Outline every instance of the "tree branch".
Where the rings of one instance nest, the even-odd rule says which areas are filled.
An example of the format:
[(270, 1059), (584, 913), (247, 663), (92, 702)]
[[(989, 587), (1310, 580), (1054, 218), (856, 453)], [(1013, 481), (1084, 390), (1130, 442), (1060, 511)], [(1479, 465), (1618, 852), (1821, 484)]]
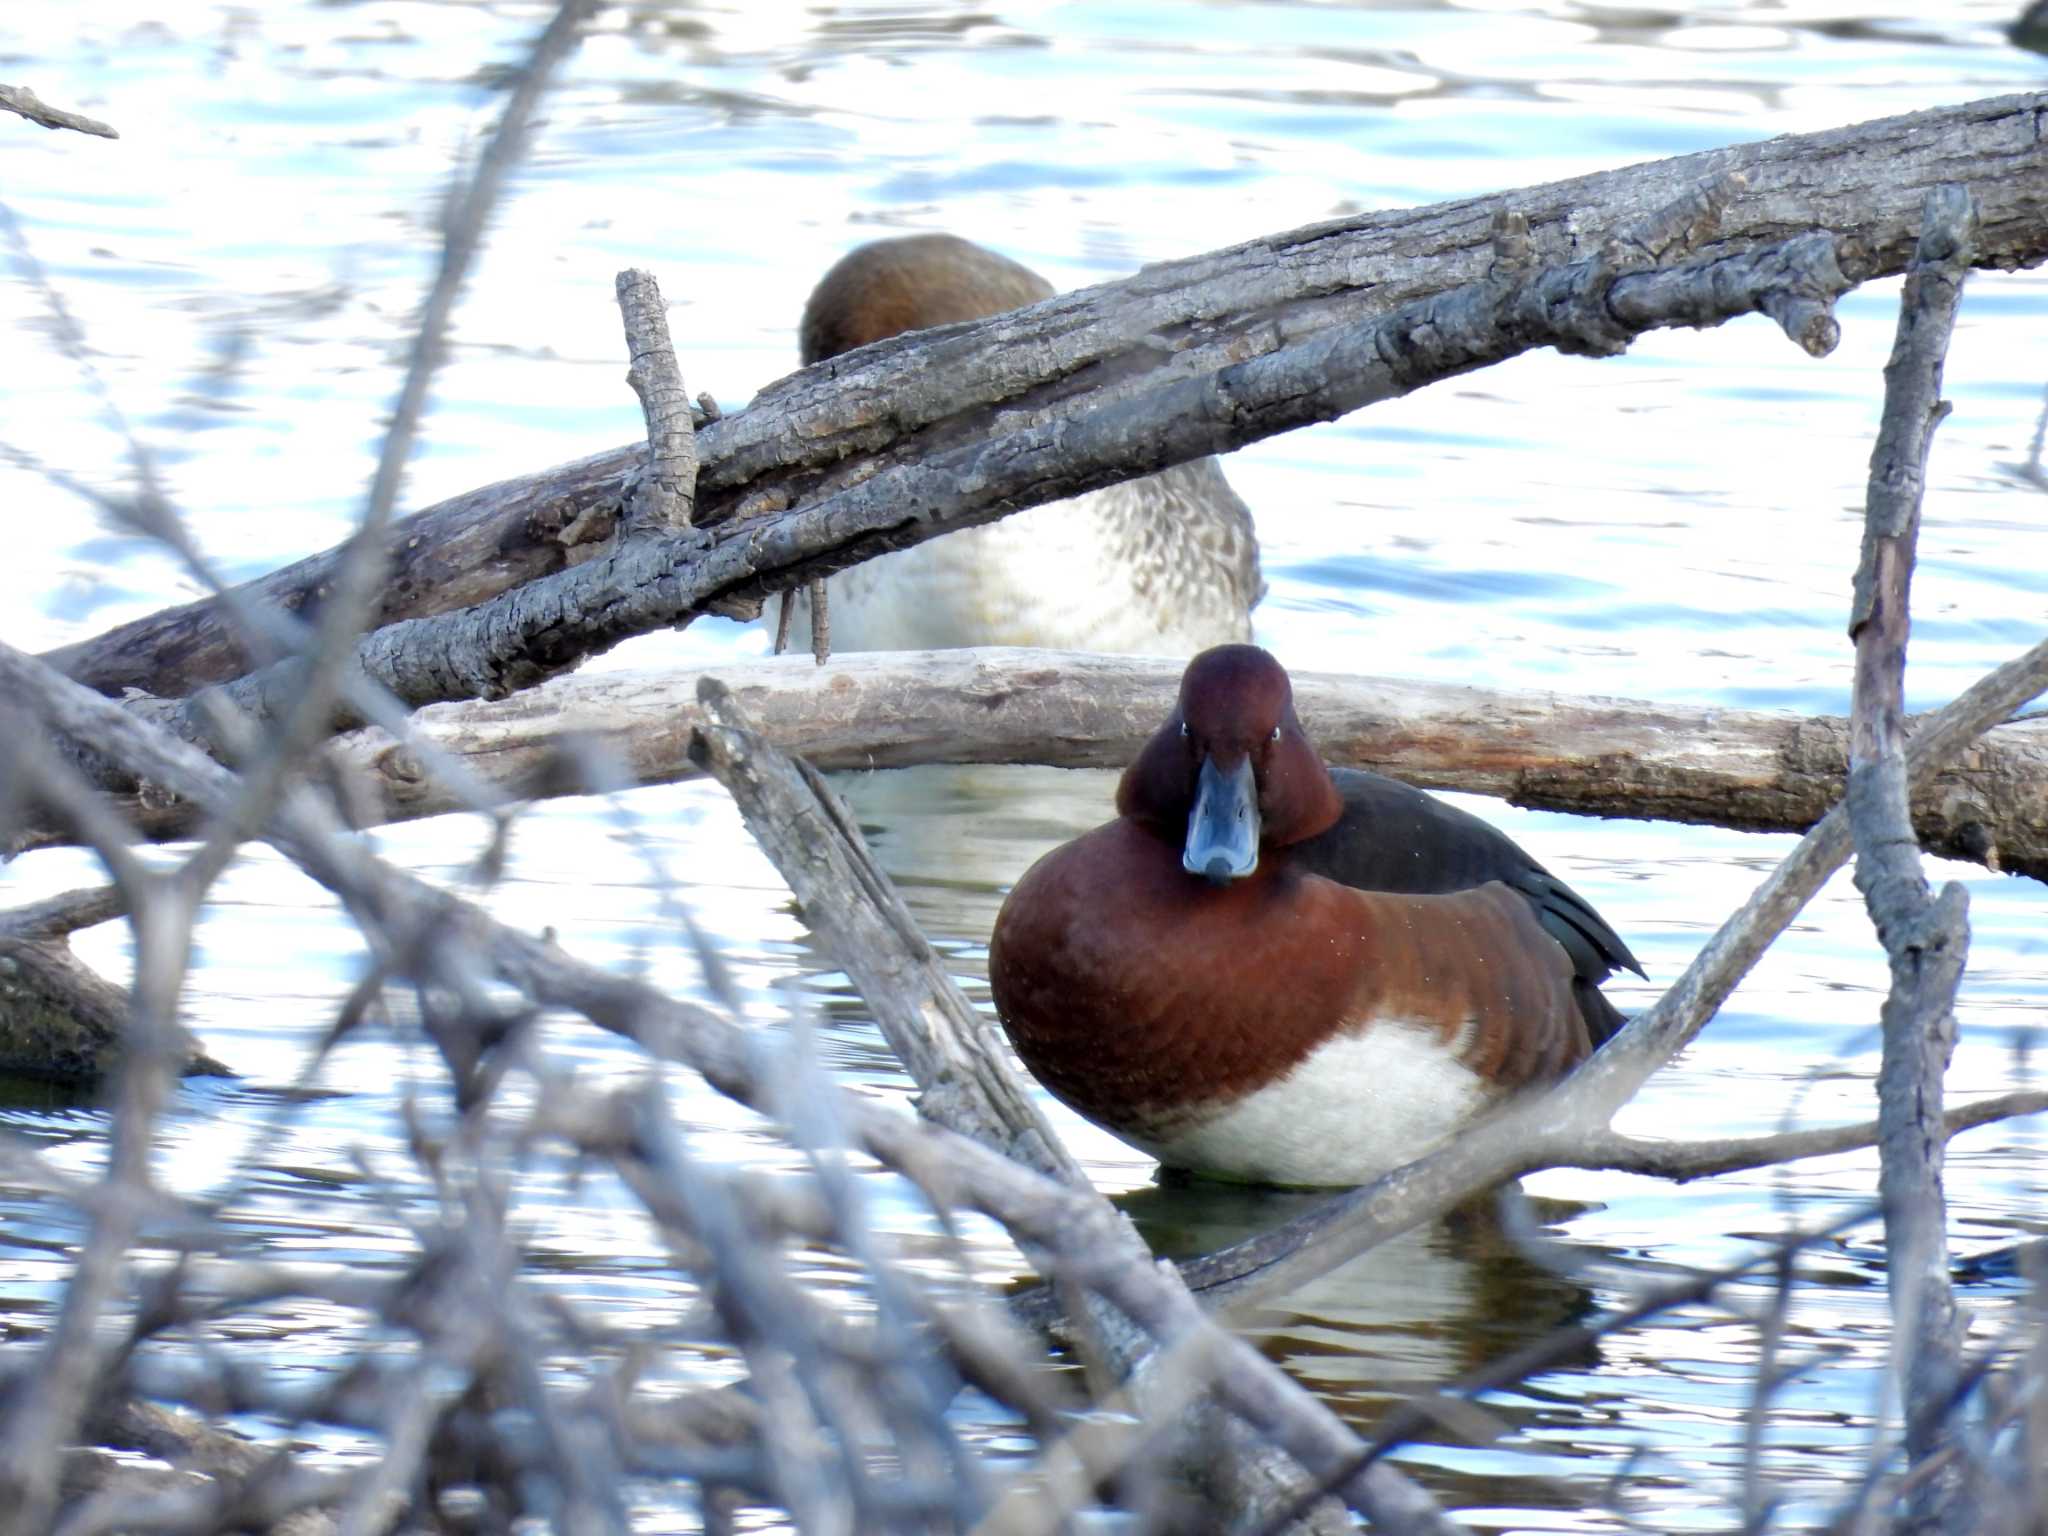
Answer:
[[(1882, 1128), (1877, 1120), (1854, 1125), (1823, 1127), (1764, 1136), (1691, 1142), (1671, 1142), (1628, 1137), (1604, 1128), (1582, 1138), (1556, 1166), (1637, 1173), (1682, 1182), (1877, 1146)], [(1936, 1134), (1944, 1141), (1965, 1130), (2048, 1110), (2048, 1091), (2021, 1090), (1946, 1109)]]
[[(899, 464), (784, 513), (717, 522), (664, 538), (628, 540), (597, 560), (528, 584), (458, 613), (401, 621), (363, 637), (354, 653), (360, 671), (408, 707), (466, 697), (495, 698), (523, 689), (637, 634), (674, 627), (706, 611), (757, 613), (766, 597), (890, 550), (1338, 415), (1543, 345), (1603, 354), (1621, 351), (1631, 336), (1656, 325), (1695, 325), (1752, 311), (1783, 278), (1786, 263), (1834, 272), (1834, 240), (1806, 235), (1777, 248), (1647, 273), (1618, 271), (1607, 256), (1469, 285), (1201, 377), (1170, 382), (1139, 395)], [(134, 708), (192, 742), (209, 742), (208, 718), (223, 701), (256, 722), (304, 707), (303, 662), (278, 663), (185, 700), (136, 700)], [(337, 730), (365, 723), (353, 710), (336, 711)]]
[[(1691, 265), (1710, 288), (1721, 257), (1753, 258), (1752, 248), (1829, 228), (1842, 277), (1853, 282), (1902, 270), (1912, 245), (1921, 194), (1935, 181), (1967, 178), (1984, 200), (1978, 260), (1988, 266), (2024, 266), (2048, 257), (2048, 177), (2035, 124), (2048, 95), (2036, 92), (1658, 162), (1499, 195), (1337, 221), (1174, 263), (982, 322), (895, 339), (802, 371), (700, 433), (699, 522), (747, 520), (770, 529), (883, 468), (931, 461), (1016, 427), (1033, 428), (1316, 341), (1460, 286), (1493, 282), (1495, 220), (1512, 213), (1526, 225), (1529, 262), (1563, 266), (1599, 252), (1611, 231), (1641, 229), (1704, 186), (1726, 187), (1726, 199)], [(392, 569), (377, 624), (460, 609), (596, 554), (617, 519), (642, 450), (636, 445), (467, 494), (400, 523), (388, 539)], [(105, 693), (133, 687), (168, 698), (240, 674), (246, 662), (232, 626), (211, 601), (168, 610), (50, 654), (54, 664)], [(243, 589), (288, 612), (308, 613), (323, 603), (335, 555), (307, 559)], [(1643, 303), (1675, 323), (1691, 323), (1666, 274), (1641, 273), (1619, 288), (1619, 306)], [(704, 605), (751, 604), (766, 588), (702, 592)], [(1754, 297), (1774, 303), (1792, 291), (1760, 281)], [(1249, 439), (1221, 433), (1190, 453)]]
[(656, 278), (645, 270), (629, 269), (618, 274), (615, 285), (630, 358), (628, 381), (641, 403), (648, 430), (647, 462), (621, 531), (633, 535), (676, 533), (688, 528), (693, 520), (698, 458), (689, 397), (670, 338), (663, 299)]
[[(1882, 1195), (1886, 1220), (1888, 1275), (1910, 1470), (1925, 1466), (1952, 1437), (1949, 1412), (1961, 1374), (1962, 1328), (1951, 1285), (1942, 1176), (1944, 1075), (1955, 1044), (1954, 1000), (1968, 951), (1967, 892), (1952, 882), (1936, 899), (1927, 892), (1908, 807), (1902, 702), (1912, 576), (1931, 436), (1949, 408), (1940, 399), (1941, 372), (1968, 265), (1974, 218), (1969, 192), (1951, 185), (1928, 194), (1921, 238), (1904, 285), (1896, 341), (1886, 369), (1885, 407), (1871, 462), (1865, 530), (1849, 626), (1856, 653), (1847, 805), (1857, 850), (1856, 879), (1890, 962), (1891, 986), (1882, 1009), (1883, 1056), (1878, 1079)], [(1907, 1500), (1916, 1528), (1962, 1533), (1976, 1529), (1977, 1512), (1958, 1467), (1923, 1478)]]

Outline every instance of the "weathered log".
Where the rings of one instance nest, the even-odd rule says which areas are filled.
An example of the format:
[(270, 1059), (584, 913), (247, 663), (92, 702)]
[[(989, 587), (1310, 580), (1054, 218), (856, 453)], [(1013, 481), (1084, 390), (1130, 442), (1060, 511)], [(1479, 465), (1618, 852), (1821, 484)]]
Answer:
[[(1375, 769), (1426, 787), (1486, 793), (1529, 807), (1760, 830), (1802, 831), (1842, 797), (1849, 748), (1846, 720), (1295, 672), (1296, 695), (1305, 722), (1330, 761)], [(1122, 767), (1172, 706), (1181, 667), (1177, 661), (1026, 650), (980, 650), (839, 656), (822, 669), (803, 656), (702, 668), (728, 686), (766, 737), (828, 771), (938, 763), (1033, 763), (1066, 767)], [(366, 825), (462, 810), (462, 795), (424, 763), (444, 753), (506, 801), (585, 792), (597, 786), (574, 766), (584, 748), (597, 749), (616, 783), (663, 784), (695, 775), (687, 744), (704, 717), (694, 697), (699, 672), (617, 672), (565, 677), (507, 700), (434, 706), (414, 716), (410, 744), (371, 729), (332, 742), (328, 755), (351, 787), (351, 813)], [(2013, 872), (2048, 877), (2048, 719), (1996, 727), (1914, 797), (1916, 827), (1927, 850)], [(187, 806), (130, 797), (122, 806), (148, 837), (173, 838), (194, 825)], [(23, 835), (30, 847), (64, 840), (54, 826)]]
[[(1482, 278), (1494, 269), (1496, 222), (1512, 214), (1527, 219), (1529, 260), (1559, 263), (1610, 250), (1612, 232), (1642, 228), (1703, 183), (1729, 187), (1713, 231), (1689, 230), (1699, 256), (1727, 255), (1824, 227), (1836, 234), (1843, 273), (1852, 282), (1902, 270), (1913, 244), (1922, 194), (1936, 181), (1968, 181), (1984, 208), (1979, 265), (2011, 267), (2048, 259), (2048, 161), (2040, 136), (2048, 93), (2030, 93), (1662, 161), (1499, 195), (1334, 221), (1160, 267), (989, 320), (895, 339), (807, 369), (764, 392), (747, 410), (708, 424), (700, 435), (699, 523), (708, 525), (810, 503), (874, 474), (1072, 414), (1080, 397), (1097, 407), (1242, 363)], [(636, 444), (456, 498), (402, 522), (390, 534), (392, 573), (376, 623), (456, 610), (599, 553), (635, 480), (642, 449)], [(246, 660), (232, 629), (211, 601), (165, 611), (49, 654), (52, 664), (105, 693), (131, 687), (169, 697), (242, 673)], [(332, 551), (248, 584), (246, 594), (303, 617), (317, 609), (336, 564)], [(1650, 261), (1659, 251), (1620, 252)]]
[[(585, 567), (546, 576), (457, 613), (399, 621), (358, 639), (350, 661), (362, 676), (348, 707), (330, 712), (328, 727), (337, 732), (422, 705), (459, 699), (503, 697), (558, 674), (634, 635), (683, 624), (702, 612), (757, 611), (763, 599), (884, 552), (1341, 414), (1545, 345), (1603, 355), (1621, 351), (1631, 336), (1661, 325), (1700, 325), (1774, 307), (1807, 346), (1828, 345), (1834, 323), (1827, 307), (1846, 286), (1841, 243), (1830, 233), (1814, 233), (1729, 257), (1647, 270), (1624, 270), (1606, 256), (1475, 283), (1201, 377), (1168, 383), (1139, 396), (888, 468), (801, 507), (669, 535), (632, 537)], [(220, 723), (226, 716), (258, 724), (303, 719), (316, 687), (311, 664), (296, 655), (186, 699), (136, 698), (136, 713), (221, 756)], [(1675, 206), (1719, 205), (1711, 187)], [(103, 789), (128, 787), (88, 761)]]

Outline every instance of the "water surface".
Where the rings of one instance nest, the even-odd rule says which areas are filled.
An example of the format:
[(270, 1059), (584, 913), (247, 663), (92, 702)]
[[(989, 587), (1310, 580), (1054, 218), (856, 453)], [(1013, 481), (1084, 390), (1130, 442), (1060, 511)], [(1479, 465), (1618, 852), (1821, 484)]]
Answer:
[[(809, 285), (845, 248), (883, 232), (945, 228), (992, 244), (1068, 286), (1358, 209), (1420, 203), (2041, 85), (2048, 63), (2003, 44), (2006, 3), (1924, 6), (1749, 0), (1634, 7), (1538, 0), (1429, 4), (732, 5), (612, 7), (558, 90), (466, 298), (406, 499), (413, 505), (637, 438), (611, 282), (629, 264), (661, 275), (688, 383), (734, 405), (794, 366), (794, 320)], [(1808, 360), (1762, 319), (1646, 338), (1620, 361), (1534, 356), (1233, 455), (1228, 472), (1256, 513), (1271, 585), (1258, 636), (1292, 665), (1711, 705), (1842, 711), (1850, 683), (1844, 612), (1897, 285), (1876, 284), (1844, 300), (1838, 353)], [(434, 246), (436, 207), (453, 157), (486, 130), (539, 7), (412, 0), (250, 7), (108, 1), (0, 13), (0, 77), (121, 127), (116, 145), (4, 123), (7, 202), (90, 340), (93, 365), (224, 572), (242, 578), (338, 540), (356, 512)], [(161, 1140), (164, 1178), (195, 1192), (247, 1167), (234, 1217), (256, 1253), (396, 1267), (413, 1241), (367, 1194), (361, 1169), (410, 1180), (399, 1107), (440, 1074), (403, 1031), (346, 1046), (323, 1074), (330, 1093), (280, 1118), (276, 1103), (364, 961), (356, 933), (280, 859), (251, 849), (218, 891), (188, 998), (191, 1023), (241, 1079), (184, 1086)], [(1361, 1426), (1395, 1394), (1441, 1381), (1687, 1264), (1724, 1264), (1790, 1223), (1822, 1220), (1874, 1191), (1874, 1159), (1857, 1154), (1680, 1189), (1618, 1175), (1551, 1173), (1527, 1182), (1552, 1241), (1537, 1257), (1480, 1219), (1414, 1234), (1247, 1322), (1262, 1348)], [(687, 786), (539, 807), (522, 820), (493, 911), (692, 996), (703, 984), (662, 903), (670, 889), (725, 950), (760, 1026), (779, 1030), (790, 988), (821, 1003), (821, 1052), (862, 1091), (905, 1102), (909, 1087), (718, 790)], [(1512, 1432), (1492, 1446), (1416, 1446), (1402, 1461), (1479, 1529), (1607, 1530), (1606, 1485), (1626, 1464), (1639, 1517), (1666, 1531), (1734, 1525), (1756, 1333), (1700, 1311), (1613, 1338), (1492, 1403)], [(2048, 502), (2027, 469), (2048, 376), (2048, 280), (2022, 273), (1973, 277), (1952, 352), (1923, 535), (1909, 699), (1928, 707), (2039, 637), (2048, 580)], [(1868, 1115), (1885, 968), (1846, 880), (1827, 889), (1701, 1038), (1622, 1118), (1624, 1129), (1684, 1137)], [(862, 808), (921, 920), (977, 996), (999, 897), (1038, 852), (1107, 813), (1106, 776), (1005, 768), (860, 787)], [(1603, 908), (1652, 973), (1613, 989), (1624, 1009), (1646, 1004), (1790, 844), (1787, 838), (1533, 814), (1473, 801)], [(1863, 1228), (1803, 1273), (1794, 1326), (1839, 1355), (1789, 1385), (1765, 1456), (1793, 1529), (1813, 1524), (1857, 1471), (1886, 1339), (1881, 1252)], [(0, 463), (14, 557), (0, 568), (9, 642), (40, 650), (195, 593), (170, 560), (46, 479)], [(682, 1306), (659, 1246), (617, 1191), (540, 1166), (520, 1189), (540, 1282), (623, 1327)], [(1971, 889), (1974, 939), (1952, 1095), (2010, 1087), (2042, 1032), (2041, 886), (1942, 865)], [(125, 450), (23, 281), (0, 279), (0, 436), (95, 486), (123, 484)], [(2023, 1123), (1968, 1134), (1950, 1157), (1952, 1238), (1966, 1258), (2042, 1232), (2039, 1127)], [(1098, 1179), (1178, 1252), (1285, 1215), (1293, 1196), (1156, 1190), (1147, 1161), (1052, 1107)], [(69, 1212), (0, 1194), (0, 1318), (11, 1341), (39, 1336), (78, 1232)], [(759, 632), (709, 622), (626, 648), (604, 665), (714, 664), (761, 651)], [(752, 1117), (679, 1082), (691, 1126), (721, 1157), (773, 1167), (788, 1156)], [(348, 1319), (308, 1303), (248, 1347), (312, 1373), (350, 1347)], [(32, 1102), (0, 1114), (69, 1168), (104, 1156), (100, 1114)], [(454, 879), (485, 833), (452, 819), (379, 834), (394, 858)], [(97, 878), (86, 857), (53, 852), (8, 866), (5, 895), (18, 899)], [(1962, 1287), (1980, 1340), (2014, 1322), (2022, 1291), (1993, 1263)], [(613, 1042), (564, 1026), (550, 1044), (600, 1081), (634, 1070)], [(79, 945), (112, 975), (126, 967), (124, 931), (110, 925)], [(645, 1523), (688, 1527), (692, 1513), (647, 1488)], [(1017, 1261), (991, 1236), (980, 1259), (998, 1276)]]

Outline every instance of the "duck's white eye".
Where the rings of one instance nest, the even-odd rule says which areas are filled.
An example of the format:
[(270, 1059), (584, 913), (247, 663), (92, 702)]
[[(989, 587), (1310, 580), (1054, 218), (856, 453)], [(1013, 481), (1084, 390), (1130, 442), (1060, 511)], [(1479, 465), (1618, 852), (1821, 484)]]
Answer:
[(1189, 727), (1184, 720), (1180, 725), (1179, 730), (1179, 734), (1184, 739), (1189, 736)]
[(1270, 739), (1275, 742), (1280, 741), (1282, 734), (1282, 730), (1281, 726), (1276, 724), (1274, 728)]

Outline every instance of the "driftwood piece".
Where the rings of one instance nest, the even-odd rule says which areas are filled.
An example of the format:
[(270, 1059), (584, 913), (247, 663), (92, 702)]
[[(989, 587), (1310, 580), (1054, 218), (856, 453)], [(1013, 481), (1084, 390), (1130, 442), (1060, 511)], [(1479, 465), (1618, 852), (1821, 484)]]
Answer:
[[(1536, 808), (1778, 831), (1804, 831), (1840, 799), (1849, 758), (1846, 720), (1295, 672), (1296, 699), (1305, 723), (1329, 761), (1378, 770), (1426, 787), (1484, 793)], [(769, 740), (828, 771), (946, 762), (1035, 763), (1066, 767), (1122, 768), (1173, 705), (1182, 665), (1169, 660), (1029, 650), (983, 649), (838, 657), (822, 670), (797, 657), (710, 666)], [(622, 672), (569, 676), (506, 700), (428, 707), (412, 719), (410, 745), (379, 729), (354, 733), (330, 744), (330, 759), (353, 786), (353, 812), (368, 824), (453, 812), (471, 802), (426, 767), (425, 749), (451, 757), (506, 801), (584, 791), (588, 780), (562, 768), (565, 746), (596, 745), (625, 783), (661, 783), (694, 776), (689, 733), (705, 719), (695, 699), (698, 672)], [(2048, 719), (1997, 726), (1914, 793), (1915, 824), (1928, 851), (2048, 878)], [(149, 837), (174, 838), (194, 824), (189, 805), (129, 796), (121, 807)], [(63, 829), (47, 824), (20, 833), (22, 847), (63, 841)]]
[[(2048, 257), (2048, 168), (2036, 126), (2048, 95), (2035, 92), (1662, 161), (1483, 198), (1338, 220), (1163, 266), (989, 320), (894, 339), (815, 366), (768, 389), (746, 410), (708, 425), (700, 435), (699, 521), (764, 516), (822, 496), (887, 466), (910, 464), (1069, 412), (1080, 394), (1098, 406), (1247, 361), (1493, 274), (1495, 220), (1513, 214), (1526, 223), (1529, 262), (1571, 262), (1601, 249), (1609, 231), (1640, 228), (1703, 184), (1730, 188), (1698, 255), (1709, 258), (1825, 228), (1835, 232), (1841, 272), (1852, 282), (1904, 270), (1927, 186), (1967, 179), (1983, 202), (1980, 264), (2016, 267)], [(635, 445), (467, 494), (403, 521), (390, 534), (391, 578), (375, 623), (449, 612), (591, 557), (613, 529), (642, 449)], [(176, 696), (240, 674), (246, 662), (232, 629), (210, 601), (167, 610), (49, 654), (54, 665), (99, 690)], [(288, 612), (307, 614), (322, 602), (337, 556), (331, 551), (250, 583), (243, 590)]]
[(629, 534), (675, 533), (693, 523), (698, 459), (689, 398), (670, 337), (664, 303), (656, 278), (642, 269), (629, 269), (618, 274), (615, 283), (630, 360), (627, 380), (641, 404), (648, 431), (648, 460), (623, 526)]
[(110, 139), (117, 139), (121, 136), (112, 126), (91, 117), (45, 103), (29, 88), (0, 84), (0, 109), (17, 114), (47, 129), (67, 129)]
[(1871, 461), (1865, 528), (1849, 627), (1856, 654), (1847, 804), (1857, 851), (1855, 878), (1890, 963), (1890, 987), (1882, 1009), (1882, 1058), (1878, 1080), (1882, 1196), (1885, 1216), (1888, 1285), (1896, 1338), (1909, 1467), (1921, 1475), (1907, 1500), (1916, 1528), (1961, 1533), (1977, 1530), (1983, 1512), (1968, 1498), (1961, 1466), (1934, 1462), (1956, 1433), (1950, 1416), (1962, 1370), (1962, 1326), (1951, 1283), (1942, 1174), (1944, 1077), (1955, 1045), (1954, 1002), (1968, 952), (1967, 891), (1952, 881), (1936, 897), (1928, 891), (1912, 829), (1906, 784), (1902, 695), (1909, 627), (1909, 600), (1931, 437), (1949, 409), (1940, 397), (1942, 369), (1967, 269), (1973, 222), (1971, 196), (1959, 186), (1930, 192), (1920, 243), (1904, 284), (1896, 340), (1886, 371), (1885, 407)]

